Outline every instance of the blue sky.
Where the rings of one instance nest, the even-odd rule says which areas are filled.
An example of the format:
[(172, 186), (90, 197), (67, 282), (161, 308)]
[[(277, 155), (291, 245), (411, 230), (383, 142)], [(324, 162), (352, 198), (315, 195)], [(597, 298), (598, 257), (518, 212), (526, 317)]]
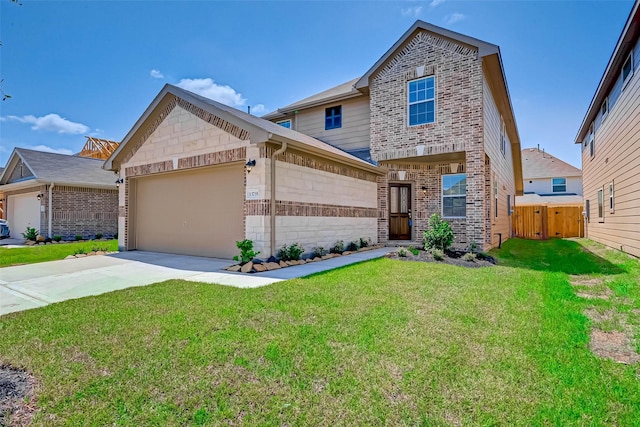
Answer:
[(21, 6), (6, 0), (0, 0), (0, 74), (3, 91), (13, 97), (0, 103), (0, 165), (4, 165), (14, 146), (73, 153), (83, 148), (85, 134), (120, 141), (166, 82), (176, 84), (244, 110), (250, 105), (256, 116), (362, 75), (418, 18), (500, 46), (523, 149), (539, 145), (560, 158), (580, 167), (580, 152), (573, 140), (634, 1), (455, 1), (451, 0), (350, 2), (346, 1), (47, 1), (22, 0)]

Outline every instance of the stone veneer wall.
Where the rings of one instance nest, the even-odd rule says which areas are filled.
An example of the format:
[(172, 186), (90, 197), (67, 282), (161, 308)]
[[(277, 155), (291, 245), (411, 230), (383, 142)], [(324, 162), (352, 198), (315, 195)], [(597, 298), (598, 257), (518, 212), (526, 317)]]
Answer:
[[(391, 161), (411, 157), (464, 152), (467, 181), (467, 218), (465, 226), (454, 224), (460, 236), (464, 230), (465, 240), (476, 242), (479, 246), (484, 247), (486, 237), (485, 194), (485, 157), (483, 141), (483, 76), (482, 61), (476, 49), (437, 36), (425, 31), (419, 31), (396, 54), (374, 74), (370, 80), (371, 130), (371, 157), (385, 165)], [(436, 123), (408, 127), (407, 85), (410, 80), (429, 75), (435, 76), (436, 94)], [(389, 176), (380, 180), (379, 197), (387, 197), (387, 182), (393, 178)], [(388, 236), (388, 230), (380, 217), (379, 237)], [(380, 214), (386, 218), (388, 207), (381, 199)], [(423, 75), (418, 74), (422, 67)]]

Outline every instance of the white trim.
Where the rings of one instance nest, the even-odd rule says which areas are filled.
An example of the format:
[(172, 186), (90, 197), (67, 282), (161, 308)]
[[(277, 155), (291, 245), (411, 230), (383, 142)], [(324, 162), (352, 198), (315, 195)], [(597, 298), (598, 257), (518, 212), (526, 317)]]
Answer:
[[(622, 79), (622, 90), (623, 92), (628, 82), (632, 79), (634, 72), (633, 51), (634, 50), (632, 50), (627, 57), (628, 58), (624, 61), (622, 66), (620, 70), (620, 75)], [(627, 63), (631, 64), (630, 65), (630, 71), (626, 79), (623, 78), (624, 68)]]
[(612, 215), (615, 211), (615, 196), (614, 181), (612, 180), (609, 184), (609, 211)]
[[(292, 120), (290, 119), (286, 119), (284, 120), (276, 121), (276, 124), (284, 127), (288, 129), (292, 129)], [(289, 123), (289, 127), (283, 126), (283, 123), (287, 123), (287, 122)]]
[(598, 190), (597, 194), (598, 212), (598, 222), (603, 223), (604, 221), (604, 213), (605, 209), (604, 204), (604, 187), (602, 187)]
[[(407, 127), (414, 128), (412, 127), (422, 126), (430, 124), (435, 124), (437, 121), (437, 90), (436, 79), (435, 75), (429, 75), (431, 76), (426, 76), (415, 79), (409, 80), (406, 83), (406, 87), (407, 91), (406, 95), (407, 105), (406, 103), (407, 109), (406, 115), (407, 123)], [(410, 122), (410, 106), (422, 103), (427, 103), (432, 100), (434, 107), (433, 115), (434, 113), (434, 118), (432, 122), (428, 122), (411, 125)], [(429, 98), (422, 101), (410, 102), (410, 93), (409, 86), (412, 82), (416, 82), (420, 80), (426, 80), (428, 79), (433, 79), (433, 98)]]
[[(602, 121), (603, 122), (607, 116), (608, 116), (610, 107), (609, 102), (609, 96), (607, 96), (603, 101), (600, 108), (601, 119)], [(605, 111), (603, 113), (603, 109), (606, 105)]]

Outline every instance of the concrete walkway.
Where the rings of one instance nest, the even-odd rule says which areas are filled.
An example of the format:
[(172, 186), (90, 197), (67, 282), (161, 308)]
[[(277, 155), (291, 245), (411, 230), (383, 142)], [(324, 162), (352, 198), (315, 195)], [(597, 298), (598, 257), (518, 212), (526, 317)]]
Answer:
[(171, 279), (183, 279), (189, 281), (211, 283), (242, 288), (256, 288), (284, 280), (305, 276), (359, 262), (381, 257), (395, 249), (391, 248), (382, 248), (338, 258), (251, 275), (229, 272), (221, 270), (234, 262), (228, 260), (138, 251), (127, 252), (106, 256), (95, 256), (10, 267), (0, 268), (0, 315), (39, 307), (61, 301), (109, 292), (136, 286), (142, 286)]

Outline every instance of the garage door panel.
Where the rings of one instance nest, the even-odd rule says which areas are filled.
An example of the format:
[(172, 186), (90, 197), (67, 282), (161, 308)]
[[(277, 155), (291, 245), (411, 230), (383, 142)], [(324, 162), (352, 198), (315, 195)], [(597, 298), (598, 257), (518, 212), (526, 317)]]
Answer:
[(204, 256), (230, 258), (237, 253), (235, 241), (244, 239), (243, 216), (244, 192), (244, 165), (234, 165), (165, 174), (137, 179), (136, 186), (135, 227), (136, 247), (141, 250)]
[(37, 198), (37, 192), (10, 196), (7, 197), (7, 205), (8, 209), (7, 216), (12, 237), (16, 238), (21, 237), (23, 232), (25, 232), (27, 227), (32, 227), (40, 231), (40, 202)]

